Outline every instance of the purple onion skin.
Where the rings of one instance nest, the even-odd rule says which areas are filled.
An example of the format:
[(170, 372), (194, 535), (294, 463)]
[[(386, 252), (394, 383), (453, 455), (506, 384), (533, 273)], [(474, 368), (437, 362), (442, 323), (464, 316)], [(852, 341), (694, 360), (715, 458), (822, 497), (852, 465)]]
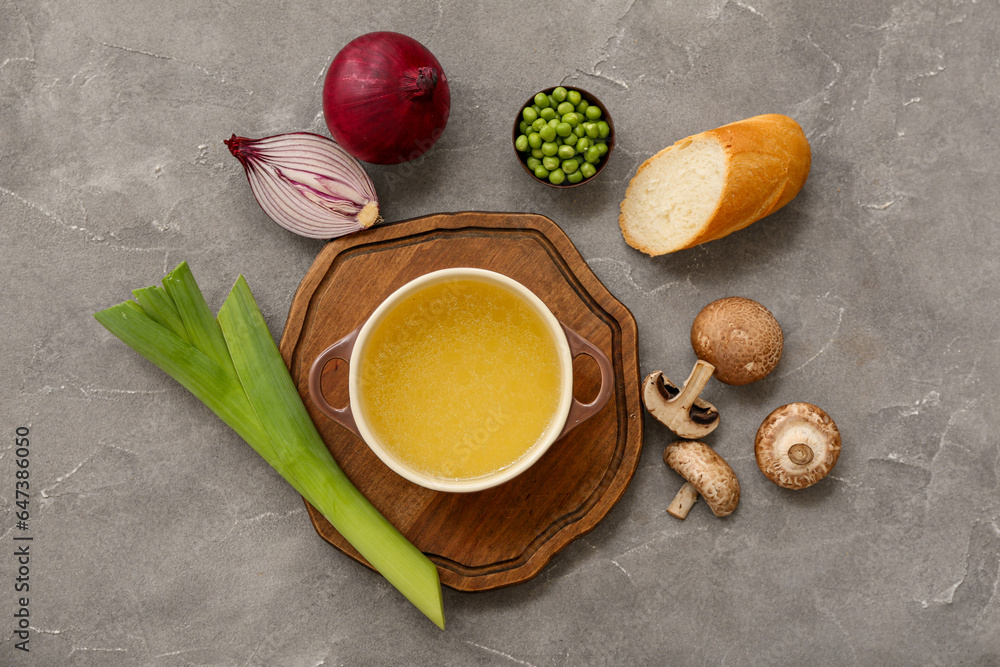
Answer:
[(392, 32), (373, 32), (354, 39), (339, 52), (328, 69), (324, 85), (323, 104), (326, 123), (333, 137), (351, 155), (366, 162), (378, 164), (395, 164), (415, 159), (431, 148), (444, 131), (450, 112), (450, 92), (446, 76), (437, 59), (419, 42), (403, 34)]

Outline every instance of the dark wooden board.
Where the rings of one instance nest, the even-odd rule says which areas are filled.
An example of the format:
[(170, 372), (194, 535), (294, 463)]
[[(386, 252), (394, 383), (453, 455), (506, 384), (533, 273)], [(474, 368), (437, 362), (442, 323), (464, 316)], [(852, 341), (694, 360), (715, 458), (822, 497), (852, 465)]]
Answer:
[[(321, 251), (296, 292), (279, 347), (311, 415), (335, 459), (361, 491), (409, 539), (438, 566), (442, 583), (457, 590), (482, 592), (532, 579), (569, 542), (593, 529), (625, 492), (639, 462), (642, 428), (636, 324), (631, 314), (597, 279), (563, 231), (552, 220), (536, 214), (468, 213), (434, 215), (379, 227), (331, 241)], [(407, 482), (384, 465), (360, 439), (322, 414), (309, 397), (307, 382), (310, 365), (323, 350), (364, 322), (382, 300), (403, 284), (433, 270), (462, 266), (485, 268), (509, 275), (536, 293), (561, 320), (607, 353), (614, 366), (615, 389), (609, 402), (600, 412), (558, 442), (529, 471), (498, 487), (471, 494), (438, 493)], [(347, 362), (333, 361), (323, 373), (324, 394), (334, 406), (347, 404)], [(584, 356), (575, 361), (574, 386), (577, 397), (588, 401), (597, 393), (601, 377), (596, 364)], [(367, 564), (315, 509), (307, 505), (311, 520), (321, 537), (358, 561)]]

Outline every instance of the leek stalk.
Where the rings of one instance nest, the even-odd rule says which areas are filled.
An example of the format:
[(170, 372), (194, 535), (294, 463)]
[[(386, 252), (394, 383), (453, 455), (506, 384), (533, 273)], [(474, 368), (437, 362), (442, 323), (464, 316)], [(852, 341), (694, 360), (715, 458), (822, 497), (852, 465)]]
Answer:
[(218, 314), (214, 319), (186, 263), (182, 263), (163, 279), (164, 288), (152, 287), (134, 291), (138, 303), (128, 301), (95, 314), (95, 318), (113, 334), (183, 385), (250, 444), (293, 488), (328, 519), (335, 529), (409, 600), (439, 627), (444, 628), (443, 604), (438, 573), (434, 564), (393, 527), (350, 481), (332, 457), (309, 416), (245, 280), (240, 276)]

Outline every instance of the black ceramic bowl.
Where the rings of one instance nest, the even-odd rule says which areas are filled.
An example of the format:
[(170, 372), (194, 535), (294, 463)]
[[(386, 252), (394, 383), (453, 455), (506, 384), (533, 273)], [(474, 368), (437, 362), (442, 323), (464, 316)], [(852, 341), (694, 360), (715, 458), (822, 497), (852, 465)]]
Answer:
[(557, 87), (552, 87), (535, 93), (530, 96), (526, 102), (519, 107), (513, 124), (512, 135), (512, 146), (522, 167), (532, 180), (553, 188), (565, 189), (581, 186), (591, 182), (597, 178), (606, 167), (614, 151), (616, 134), (613, 121), (607, 108), (596, 96), (581, 88), (573, 86), (562, 86), (570, 90), (576, 90), (590, 104), (598, 107), (602, 113), (601, 119), (608, 123), (610, 131), (609, 135), (605, 140), (608, 146), (608, 150), (596, 167), (596, 171), (594, 175), (575, 184), (566, 182), (558, 185), (552, 183), (546, 179), (540, 179), (535, 176), (532, 170), (528, 168), (526, 162), (531, 153), (523, 153), (517, 150), (514, 143), (520, 134), (519, 125), (523, 119), (522, 114), (523, 108), (533, 105), (535, 95), (539, 92), (550, 94)]

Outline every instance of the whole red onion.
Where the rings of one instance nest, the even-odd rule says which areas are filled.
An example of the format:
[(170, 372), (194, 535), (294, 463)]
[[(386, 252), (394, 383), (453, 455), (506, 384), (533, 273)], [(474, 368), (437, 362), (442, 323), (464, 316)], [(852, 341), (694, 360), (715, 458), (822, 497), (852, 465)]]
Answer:
[(444, 131), (450, 113), (450, 94), (447, 79), (437, 59), (422, 44), (403, 34), (392, 32), (375, 32), (360, 36), (349, 43), (337, 54), (327, 72), (323, 93), (323, 104), (326, 123), (333, 137), (347, 152), (363, 161), (379, 164), (394, 164), (414, 159), (428, 150)]

